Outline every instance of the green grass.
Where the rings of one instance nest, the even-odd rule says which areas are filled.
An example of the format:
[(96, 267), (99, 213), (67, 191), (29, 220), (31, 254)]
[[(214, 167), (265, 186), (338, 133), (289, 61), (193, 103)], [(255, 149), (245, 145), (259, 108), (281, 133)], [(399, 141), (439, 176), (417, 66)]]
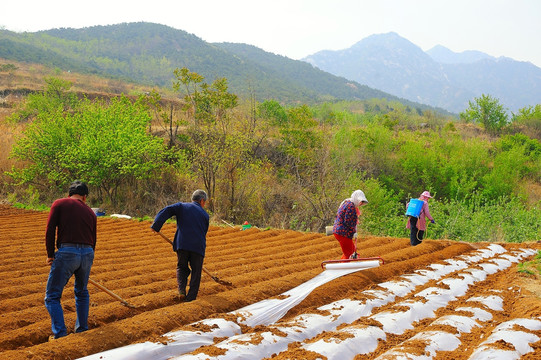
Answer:
[(12, 204), (12, 206), (18, 209), (30, 210), (41, 211), (49, 211), (50, 209), (48, 206), (44, 205), (35, 205), (37, 204), (32, 205), (28, 205), (17, 202), (16, 202)]
[(541, 276), (541, 250), (539, 250), (537, 254), (533, 260), (517, 264), (517, 271), (520, 273), (526, 274), (534, 276)]

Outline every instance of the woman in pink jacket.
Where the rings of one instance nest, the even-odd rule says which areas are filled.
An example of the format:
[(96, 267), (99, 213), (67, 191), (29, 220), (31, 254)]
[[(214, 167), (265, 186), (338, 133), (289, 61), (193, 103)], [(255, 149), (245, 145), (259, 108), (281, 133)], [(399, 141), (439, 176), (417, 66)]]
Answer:
[[(426, 218), (430, 219), (431, 223), (435, 223), (434, 219), (431, 215), (429, 209), (428, 203), (428, 199), (432, 198), (430, 192), (425, 191), (420, 195), (419, 200), (423, 201), (423, 205), (420, 214), (418, 218), (411, 216), (408, 217), (407, 228), (410, 229), (410, 242), (412, 246), (416, 246), (422, 242), (424, 234), (426, 230)], [(406, 205), (406, 209), (408, 207), (409, 201)]]

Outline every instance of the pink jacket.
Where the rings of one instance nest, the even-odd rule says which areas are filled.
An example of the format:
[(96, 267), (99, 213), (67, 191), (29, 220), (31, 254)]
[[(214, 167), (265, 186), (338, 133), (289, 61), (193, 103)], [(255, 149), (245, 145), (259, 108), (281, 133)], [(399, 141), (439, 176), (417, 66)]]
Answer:
[[(426, 218), (431, 219), (429, 220), (434, 220), (430, 213), (428, 203), (427, 201), (423, 201), (423, 204), (419, 218), (417, 222), (416, 226), (419, 230), (426, 231)], [(411, 227), (410, 223), (410, 219), (408, 216), (407, 228), (410, 229)], [(409, 203), (409, 201), (406, 205), (406, 209)]]

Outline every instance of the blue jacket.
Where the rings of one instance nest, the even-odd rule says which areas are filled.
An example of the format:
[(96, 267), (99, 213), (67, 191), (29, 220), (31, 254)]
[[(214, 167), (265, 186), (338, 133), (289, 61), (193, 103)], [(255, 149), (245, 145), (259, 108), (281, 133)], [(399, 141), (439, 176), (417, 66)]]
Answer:
[(160, 231), (165, 221), (176, 215), (177, 227), (173, 243), (173, 251), (184, 250), (191, 251), (199, 254), (205, 257), (206, 241), (206, 236), (209, 226), (209, 215), (198, 202), (187, 203), (179, 202), (168, 206), (159, 211), (151, 227), (156, 231)]

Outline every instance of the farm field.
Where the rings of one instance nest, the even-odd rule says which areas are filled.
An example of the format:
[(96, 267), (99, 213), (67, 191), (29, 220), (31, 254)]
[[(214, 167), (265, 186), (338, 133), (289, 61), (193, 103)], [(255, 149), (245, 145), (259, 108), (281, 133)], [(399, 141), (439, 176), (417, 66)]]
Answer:
[[(469, 244), (444, 240), (426, 240), (417, 247), (410, 247), (409, 239), (365, 236), (358, 239), (358, 251), (362, 257), (382, 256), (386, 262), (381, 266), (342, 276), (318, 287), (277, 321), (270, 324), (247, 325), (232, 313), (263, 300), (284, 298), (282, 294), (322, 274), (321, 261), (341, 257), (340, 247), (331, 235), (283, 230), (261, 230), (254, 228), (241, 232), (240, 227), (212, 226), (207, 238), (206, 270), (233, 284), (225, 287), (203, 273), (198, 299), (189, 303), (180, 303), (176, 296), (176, 256), (167, 242), (150, 230), (150, 222), (104, 217), (98, 218), (98, 241), (91, 278), (134, 306), (129, 308), (89, 283), (91, 305), (88, 331), (49, 342), (50, 320), (43, 302), (48, 271), (44, 241), (47, 212), (20, 210), (0, 204), (0, 359), (73, 359), (84, 357), (107, 358), (107, 350), (148, 342), (159, 347), (174, 341), (169, 334), (194, 334), (209, 342), (192, 348), (179, 346), (178, 359), (237, 358), (244, 353), (245, 358), (302, 359), (394, 359), (398, 358), (481, 359), (490, 354), (505, 354), (505, 358), (537, 359), (541, 357), (541, 291), (537, 280), (517, 272), (517, 263), (532, 259), (541, 247), (541, 243), (505, 244), (483, 243)], [(76, 320), (72, 279), (65, 288), (63, 302), (67, 327), (72, 329)], [(161, 231), (171, 239), (175, 230), (175, 223), (167, 223)], [(219, 331), (228, 326), (233, 329), (233, 334)]]

